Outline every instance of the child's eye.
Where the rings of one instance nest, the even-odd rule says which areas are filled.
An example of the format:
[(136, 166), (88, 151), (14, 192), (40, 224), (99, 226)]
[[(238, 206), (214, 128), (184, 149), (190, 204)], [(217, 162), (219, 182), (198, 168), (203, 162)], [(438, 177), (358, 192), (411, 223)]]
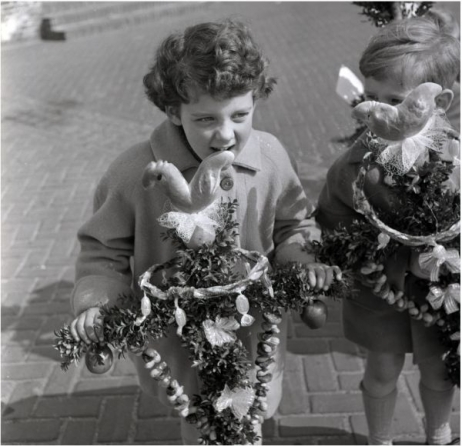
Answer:
[(234, 116), (235, 119), (243, 119), (250, 114), (248, 113), (250, 112), (239, 112), (241, 113), (236, 113)]
[(211, 122), (212, 122), (214, 118), (212, 117), (201, 117), (203, 118), (199, 118), (195, 121), (198, 122), (204, 123)]

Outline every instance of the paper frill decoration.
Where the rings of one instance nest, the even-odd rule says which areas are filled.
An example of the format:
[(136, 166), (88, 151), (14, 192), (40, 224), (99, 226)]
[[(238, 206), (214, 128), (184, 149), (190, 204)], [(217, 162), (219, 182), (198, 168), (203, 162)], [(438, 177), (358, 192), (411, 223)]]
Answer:
[(233, 316), (229, 318), (217, 316), (215, 321), (208, 319), (202, 323), (204, 330), (205, 335), (210, 344), (214, 346), (222, 346), (226, 343), (230, 342), (234, 342), (236, 339), (236, 335), (235, 331), (240, 327), (240, 325)]
[(247, 414), (255, 399), (255, 393), (254, 389), (250, 387), (231, 389), (226, 384), (219, 397), (214, 404), (214, 408), (219, 412), (221, 412), (227, 408), (230, 408), (235, 417), (240, 420)]

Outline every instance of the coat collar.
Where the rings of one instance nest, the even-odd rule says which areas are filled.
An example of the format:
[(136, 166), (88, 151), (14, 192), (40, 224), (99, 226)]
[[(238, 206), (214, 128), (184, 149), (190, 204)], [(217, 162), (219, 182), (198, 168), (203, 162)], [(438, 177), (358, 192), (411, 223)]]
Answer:
[(365, 154), (369, 151), (366, 141), (367, 131), (366, 131), (361, 134), (361, 136), (357, 138), (350, 148), (350, 153), (347, 161), (351, 164), (356, 164), (362, 162)]
[[(152, 132), (150, 139), (151, 149), (156, 160), (162, 160), (167, 161), (173, 164), (182, 172), (190, 168), (198, 167), (199, 163), (186, 145), (187, 144), (180, 128), (172, 123), (167, 119)], [(252, 130), (251, 134), (247, 143), (244, 148), (234, 161), (232, 165), (243, 167), (255, 171), (261, 170), (261, 154), (260, 141), (256, 131)]]

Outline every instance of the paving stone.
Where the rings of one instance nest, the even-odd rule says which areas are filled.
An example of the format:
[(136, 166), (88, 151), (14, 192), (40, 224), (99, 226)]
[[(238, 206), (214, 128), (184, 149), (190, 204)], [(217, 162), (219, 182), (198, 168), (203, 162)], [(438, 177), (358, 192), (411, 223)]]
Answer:
[(305, 381), (307, 383), (308, 391), (313, 392), (332, 391), (338, 388), (336, 381), (336, 374), (329, 354), (323, 354), (321, 355), (311, 355), (310, 357), (303, 360)]
[(350, 392), (345, 394), (333, 393), (312, 394), (310, 397), (313, 413), (348, 413), (361, 412), (363, 409), (361, 394), (358, 392)]
[(133, 405), (135, 399), (131, 396), (119, 396), (116, 398), (107, 398), (101, 417), (97, 438), (98, 442), (123, 442), (127, 440), (132, 420)]
[(157, 417), (166, 417), (172, 413), (173, 409), (162, 404), (157, 397), (154, 398), (141, 392), (138, 408), (138, 417), (141, 419)]
[(284, 373), (282, 397), (278, 412), (284, 415), (291, 414), (302, 414), (309, 411), (309, 403), (306, 394), (306, 386), (303, 377), (303, 372), (302, 359), (297, 355), (291, 354), (289, 351), (286, 356), (285, 370)]
[(317, 340), (309, 339), (289, 339), (287, 342), (287, 349), (291, 352), (295, 354), (320, 354), (328, 352), (329, 345), (327, 341), (322, 339)]
[(149, 439), (154, 438), (159, 441), (166, 440), (181, 440), (180, 423), (179, 419), (174, 420), (170, 419), (159, 419), (156, 418), (152, 419), (147, 419), (139, 420), (137, 424), (137, 429), (135, 439), (138, 442), (148, 441)]
[(44, 378), (48, 377), (53, 366), (48, 363), (39, 363), (32, 366), (25, 364), (3, 364), (1, 369), (2, 375), (2, 380), (6, 380), (13, 379), (17, 381)]
[(62, 438), (62, 444), (68, 445), (73, 444), (85, 445), (88, 444), (94, 444), (94, 439), (97, 426), (97, 419), (89, 420), (75, 420), (73, 419), (68, 421)]
[(110, 378), (105, 376), (103, 377), (100, 376), (101, 379), (97, 378), (79, 381), (75, 386), (74, 391), (82, 395), (91, 394), (97, 391), (98, 392), (105, 395), (126, 394), (133, 394), (139, 389), (137, 378), (133, 377), (126, 377), (118, 378), (112, 377)]
[(68, 417), (98, 417), (98, 415), (102, 400), (102, 396), (84, 397), (68, 396), (70, 397), (43, 397), (38, 402), (34, 413), (34, 417), (43, 418)]
[(310, 416), (302, 417), (290, 416), (280, 420), (279, 427), (280, 435), (284, 437), (320, 435), (335, 435), (343, 432), (345, 427), (345, 418), (340, 416), (330, 416)]
[(22, 444), (28, 442), (33, 442), (33, 444), (37, 444), (40, 442), (50, 442), (58, 439), (62, 421), (58, 419), (53, 420), (45, 419), (43, 420), (34, 420), (11, 422), (6, 422), (2, 421), (2, 430), (1, 435), (2, 439), (2, 443), (6, 444), (11, 443), (18, 443)]

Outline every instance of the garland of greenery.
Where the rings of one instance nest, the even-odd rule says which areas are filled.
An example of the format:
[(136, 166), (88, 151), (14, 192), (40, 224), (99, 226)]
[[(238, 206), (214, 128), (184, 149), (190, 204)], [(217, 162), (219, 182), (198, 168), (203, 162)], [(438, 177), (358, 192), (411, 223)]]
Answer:
[(434, 2), (353, 2), (354, 5), (360, 6), (362, 10), (361, 14), (367, 16), (369, 20), (373, 22), (376, 27), (382, 27), (384, 26), (393, 20), (405, 18), (411, 16), (421, 16), (431, 8)]
[[(348, 288), (347, 280), (336, 281), (327, 292), (310, 289), (307, 271), (301, 264), (293, 263), (277, 267), (270, 273), (267, 258), (257, 253), (238, 249), (236, 245), (237, 225), (232, 218), (238, 202), (221, 203), (225, 220), (222, 229), (218, 229), (215, 241), (196, 250), (187, 247), (174, 229), (167, 230), (164, 236), (175, 244), (177, 257), (162, 265), (154, 265), (140, 279), (140, 287), (145, 292), (141, 302), (132, 296), (121, 296), (121, 306), (102, 307), (104, 342), (88, 346), (81, 341), (75, 342), (67, 326), (56, 333), (57, 338), (56, 347), (63, 359), (61, 366), (65, 371), (70, 364), (93, 352), (97, 363), (105, 362), (101, 350), (109, 345), (121, 355), (129, 351), (142, 356), (150, 373), (166, 390), (168, 398), (180, 415), (199, 429), (201, 444), (253, 444), (258, 438), (254, 428), (263, 422), (263, 416), (267, 408), (266, 397), (268, 385), (272, 378), (269, 368), (280, 340), (278, 327), (284, 311), (293, 310), (299, 312), (314, 302), (319, 294), (341, 298), (346, 295)], [(165, 337), (171, 325), (177, 328), (177, 333), (197, 370), (202, 383), (201, 394), (191, 398), (186, 394), (156, 350), (146, 347), (148, 340)], [(256, 382), (252, 383), (249, 376), (252, 365), (248, 358), (248, 352), (235, 334), (238, 327), (252, 324), (253, 318), (248, 313), (251, 306), (263, 313), (264, 321), (261, 326), (255, 364), (257, 368)], [(176, 271), (169, 278), (165, 275), (162, 285), (158, 287), (151, 283), (151, 276), (155, 271)], [(245, 276), (234, 271), (237, 265), (245, 265)]]
[[(386, 173), (384, 179), (390, 203), (400, 203), (388, 209), (373, 209), (364, 194), (365, 173), (375, 168), (383, 172), (383, 167), (377, 162), (380, 146), (376, 137), (368, 131), (366, 143), (370, 151), (365, 156), (357, 178), (353, 185), (355, 208), (359, 214), (350, 227), (341, 226), (330, 232), (324, 231), (321, 243), (315, 243), (314, 247), (319, 261), (338, 265), (344, 272), (359, 271), (368, 279), (378, 281), (383, 276), (383, 262), (404, 245), (411, 246), (429, 261), (433, 273), (430, 280), (419, 279), (419, 284), (428, 287), (427, 302), (422, 304), (406, 296), (401, 296), (386, 283), (371, 290), (376, 296), (385, 300), (398, 311), (408, 311), (410, 316), (421, 321), (428, 327), (437, 324), (440, 339), (446, 350), (443, 356), (449, 377), (456, 385), (460, 386), (460, 356), (459, 351), (460, 329), (460, 191), (444, 186), (455, 168), (460, 168), (456, 158), (455, 162), (443, 160), (439, 152), (429, 150), (429, 160), (420, 167), (415, 166), (405, 175)], [(368, 266), (371, 262), (381, 266), (379, 271), (372, 272)], [(452, 138), (458, 149), (458, 140)]]

